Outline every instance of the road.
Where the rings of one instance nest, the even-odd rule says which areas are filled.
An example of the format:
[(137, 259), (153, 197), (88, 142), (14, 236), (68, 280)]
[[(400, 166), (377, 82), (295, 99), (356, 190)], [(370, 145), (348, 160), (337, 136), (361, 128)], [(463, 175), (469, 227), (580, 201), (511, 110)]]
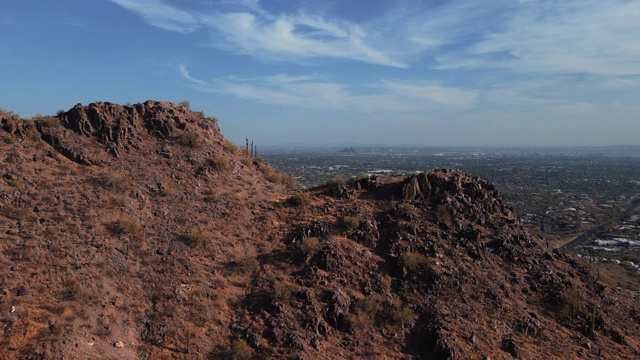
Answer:
[(609, 220), (593, 227), (581, 234), (571, 241), (558, 248), (564, 251), (569, 250), (581, 245), (590, 239), (592, 235), (593, 235), (601, 231), (601, 230), (615, 221), (623, 221), (631, 215), (636, 208), (640, 206), (640, 194), (638, 194), (631, 202), (629, 206), (621, 214), (616, 217)]

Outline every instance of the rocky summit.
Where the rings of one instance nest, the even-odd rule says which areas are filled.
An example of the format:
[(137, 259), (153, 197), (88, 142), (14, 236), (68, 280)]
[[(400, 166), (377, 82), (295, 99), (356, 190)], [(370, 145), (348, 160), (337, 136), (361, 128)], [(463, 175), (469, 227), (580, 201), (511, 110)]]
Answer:
[(238, 148), (221, 136), (216, 120), (177, 104), (151, 101), (125, 106), (109, 103), (80, 104), (54, 117), (0, 118), (0, 359), (432, 359), (628, 359), (640, 357), (640, 308), (635, 294), (611, 286), (585, 262), (579, 262), (528, 233), (512, 210), (503, 204), (499, 190), (489, 182), (451, 169), (435, 170), (408, 177), (363, 176), (346, 182), (339, 179), (309, 190), (296, 189), (291, 175), (279, 174), (245, 148)]

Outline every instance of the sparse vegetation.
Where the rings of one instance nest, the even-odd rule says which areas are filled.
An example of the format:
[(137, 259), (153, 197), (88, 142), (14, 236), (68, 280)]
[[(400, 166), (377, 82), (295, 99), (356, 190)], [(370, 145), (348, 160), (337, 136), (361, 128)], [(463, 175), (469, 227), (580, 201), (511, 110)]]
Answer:
[(229, 360), (247, 360), (252, 358), (255, 352), (247, 343), (244, 339), (234, 339), (231, 344), (229, 352)]
[(331, 187), (335, 187), (342, 186), (346, 184), (346, 180), (341, 176), (337, 176), (327, 181), (326, 185), (327, 185)]
[(280, 301), (288, 301), (292, 296), (294, 292), (298, 291), (299, 287), (297, 285), (287, 282), (279, 283), (274, 284), (273, 291), (273, 299)]
[(221, 155), (217, 155), (213, 157), (215, 158), (210, 159), (209, 164), (211, 166), (217, 170), (222, 172), (227, 171), (230, 167), (230, 162), (228, 157)]
[(287, 199), (287, 204), (294, 206), (300, 206), (308, 204), (310, 201), (310, 197), (308, 193), (304, 192), (299, 192)]
[(428, 268), (433, 266), (433, 262), (430, 258), (425, 255), (421, 254), (417, 252), (409, 252), (404, 254), (403, 259), (404, 263), (408, 270), (413, 271)]
[(177, 138), (178, 144), (182, 145), (183, 146), (193, 148), (197, 148), (201, 146), (201, 142), (200, 137), (198, 133), (194, 131), (185, 130), (179, 134)]
[(47, 116), (43, 116), (35, 119), (42, 127), (49, 128), (60, 126), (60, 119), (57, 117)]
[(128, 191), (131, 187), (130, 182), (122, 175), (116, 172), (110, 171), (107, 170), (97, 174), (91, 179), (93, 183), (106, 189), (121, 192)]
[(109, 229), (113, 234), (121, 236), (124, 235), (135, 235), (139, 234), (142, 229), (142, 225), (136, 219), (126, 218), (120, 218), (114, 222), (109, 225)]
[(583, 297), (578, 289), (574, 288), (568, 288), (561, 293), (560, 296), (561, 305), (560, 310), (560, 314), (564, 316), (568, 317), (572, 319), (579, 315), (583, 313), (586, 303)]
[(310, 258), (323, 249), (324, 245), (321, 243), (317, 237), (309, 237), (304, 239), (300, 243), (299, 248), (303, 254)]
[(1, 108), (0, 109), (0, 118), (19, 118), (19, 115), (16, 113), (14, 111)]
[(183, 242), (189, 246), (193, 248), (205, 246), (210, 240), (211, 236), (208, 232), (198, 228), (193, 228), (189, 233), (185, 234), (181, 237)]
[(290, 174), (286, 174), (280, 173), (276, 171), (263, 161), (262, 158), (258, 158), (254, 160), (254, 162), (260, 171), (264, 174), (266, 179), (272, 183), (283, 184), (289, 186), (294, 186), (296, 181), (294, 176)]
[(344, 216), (341, 221), (341, 222), (343, 226), (348, 232), (352, 232), (357, 230), (360, 226), (360, 222), (361, 222), (360, 218), (355, 216)]
[(187, 100), (183, 100), (185, 101), (182, 101), (178, 104), (180, 105), (187, 108), (190, 108), (190, 102)]
[(412, 323), (416, 320), (417, 314), (409, 308), (404, 305), (399, 304), (395, 304), (390, 311), (391, 320), (396, 324), (403, 327)]
[(354, 328), (361, 329), (365, 329), (374, 325), (378, 314), (382, 309), (382, 300), (380, 296), (376, 295), (372, 295), (365, 298), (357, 300), (354, 305), (354, 309), (349, 315), (349, 321)]
[(244, 256), (237, 260), (234, 267), (236, 270), (242, 273), (252, 273), (256, 271), (259, 267), (259, 263), (258, 259), (254, 256)]

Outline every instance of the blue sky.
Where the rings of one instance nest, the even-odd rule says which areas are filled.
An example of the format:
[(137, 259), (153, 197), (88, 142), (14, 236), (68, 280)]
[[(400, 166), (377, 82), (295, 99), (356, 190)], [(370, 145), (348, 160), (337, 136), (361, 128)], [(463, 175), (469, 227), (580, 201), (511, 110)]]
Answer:
[(218, 118), (224, 136), (241, 145), (247, 136), (263, 146), (291, 143), (328, 144), (349, 141), (359, 144), (400, 145), (509, 146), (640, 145), (640, 1), (542, 0), (379, 0), (294, 1), (290, 0), (213, 0), (18, 0), (0, 2), (0, 107), (16, 111), (24, 117), (50, 113), (95, 101), (133, 103), (151, 99), (190, 102), (193, 109)]

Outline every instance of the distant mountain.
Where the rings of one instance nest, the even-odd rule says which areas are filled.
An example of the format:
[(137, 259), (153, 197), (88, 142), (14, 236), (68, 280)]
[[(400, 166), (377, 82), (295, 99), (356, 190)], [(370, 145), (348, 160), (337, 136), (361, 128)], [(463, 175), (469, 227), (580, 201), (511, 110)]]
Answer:
[(253, 358), (316, 359), (367, 358), (490, 359), (628, 359), (640, 356), (640, 313), (635, 295), (609, 285), (603, 274), (592, 274), (588, 265), (555, 250), (527, 232), (513, 212), (504, 205), (496, 185), (456, 170), (442, 170), (405, 177), (365, 176), (346, 182), (339, 179), (305, 192), (293, 186), (292, 177), (277, 172), (224, 139), (215, 120), (177, 104), (149, 101), (125, 106), (108, 103), (79, 104), (58, 116), (26, 120), (0, 117), (0, 359), (249, 359)]

